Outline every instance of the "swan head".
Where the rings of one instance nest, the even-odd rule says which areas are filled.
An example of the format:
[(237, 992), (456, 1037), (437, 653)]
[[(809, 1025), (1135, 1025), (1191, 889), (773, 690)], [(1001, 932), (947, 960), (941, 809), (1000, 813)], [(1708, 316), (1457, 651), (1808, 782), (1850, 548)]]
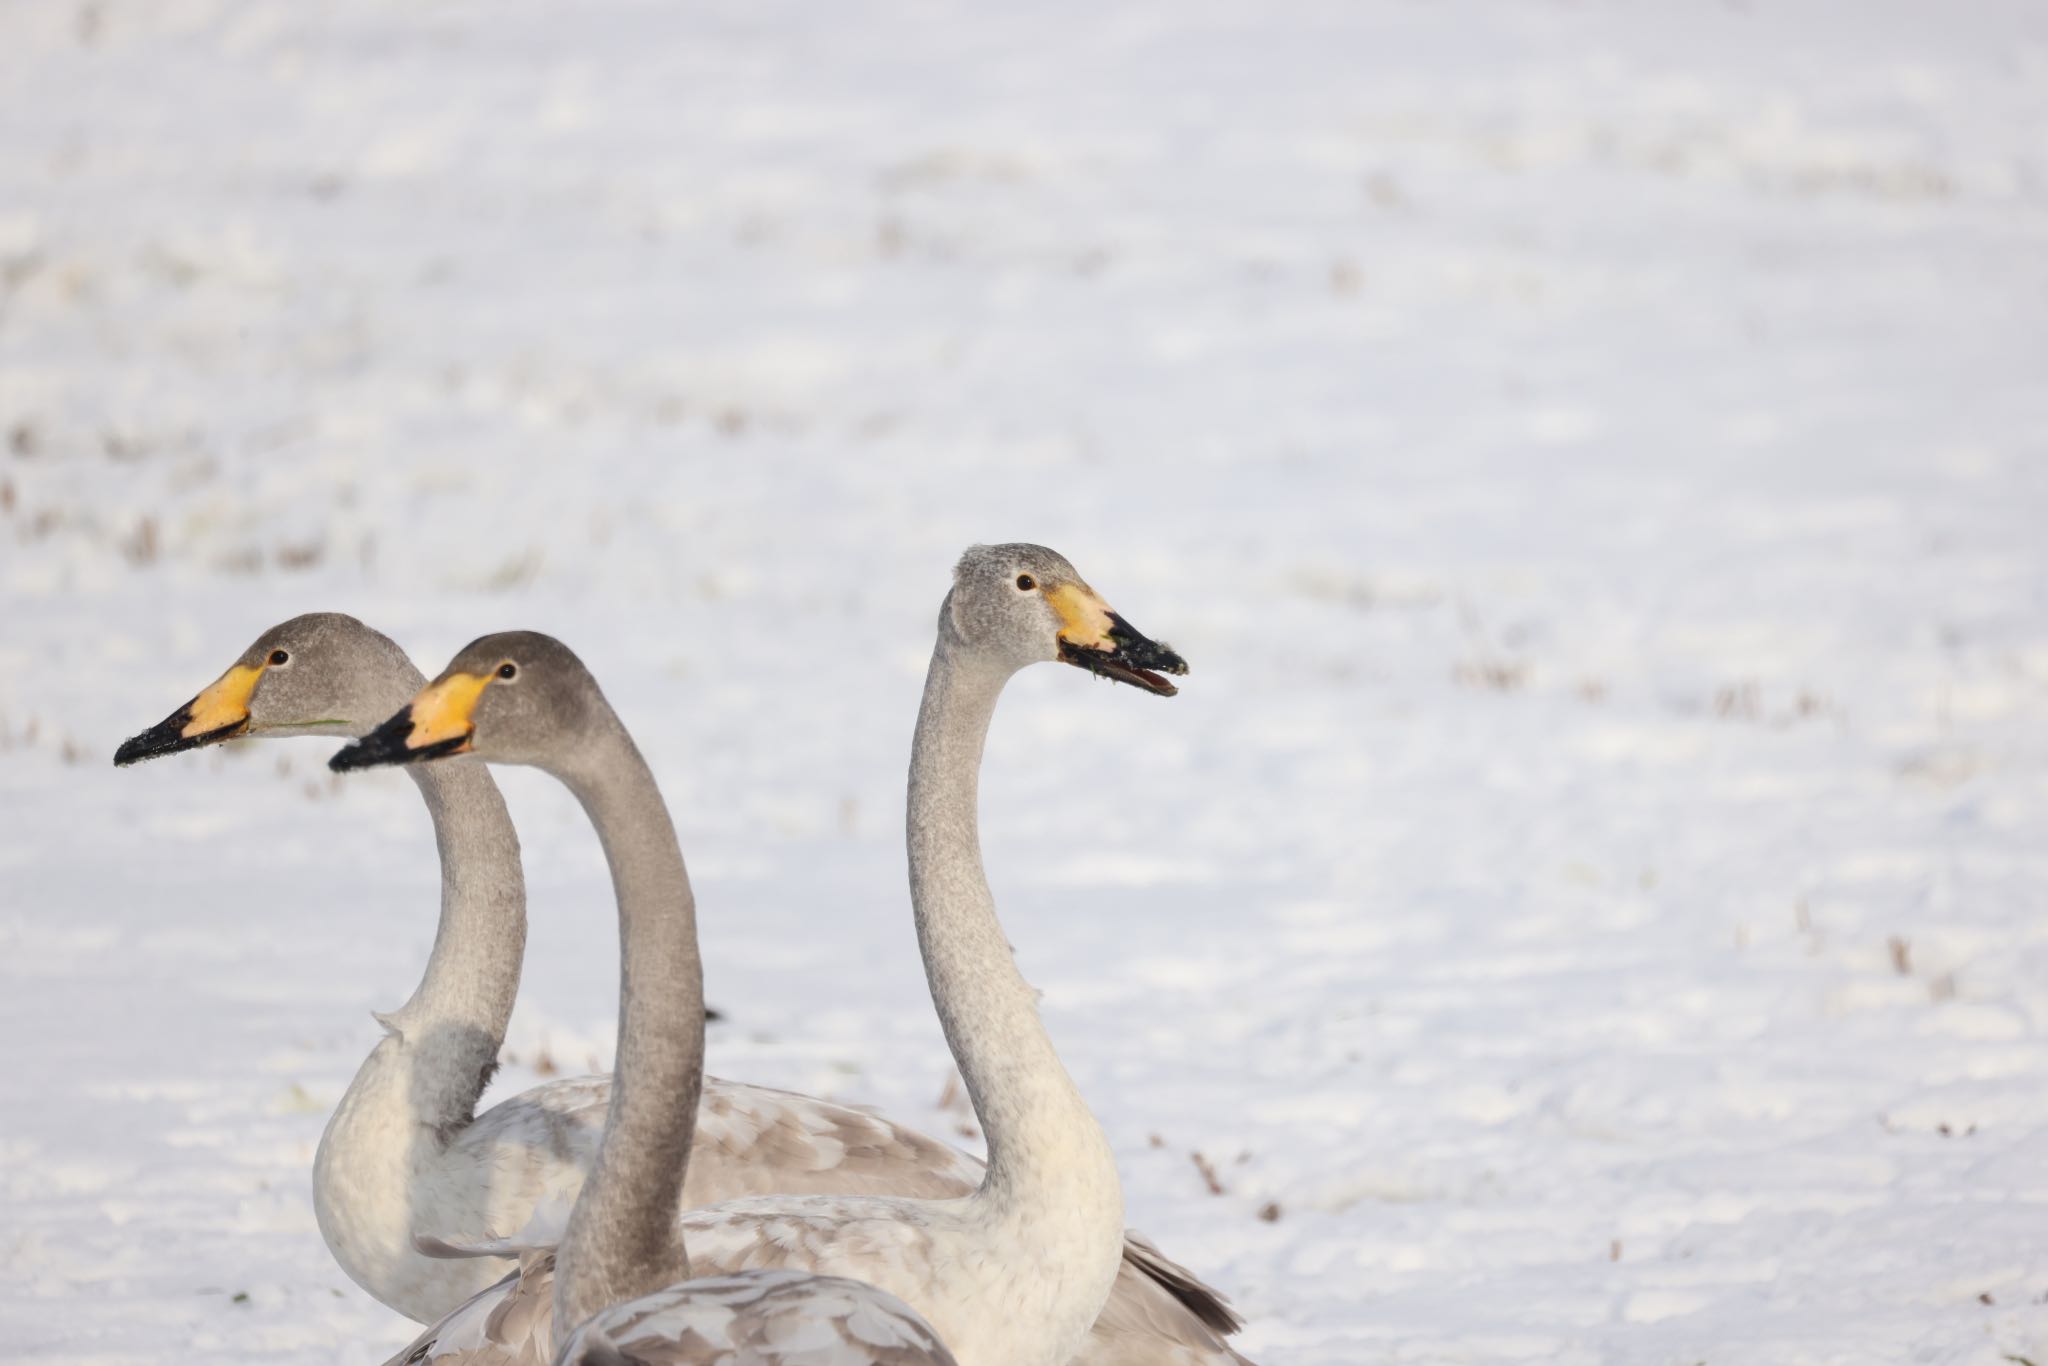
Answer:
[(113, 762), (123, 766), (244, 736), (364, 735), (417, 685), (417, 672), (392, 640), (346, 614), (323, 612), (294, 617), (263, 632), (218, 679), (154, 727), (123, 742)]
[(1186, 675), (1189, 666), (1174, 650), (1141, 634), (1107, 604), (1064, 557), (1046, 547), (1024, 543), (970, 546), (955, 568), (953, 586), (941, 611), (940, 631), (971, 650), (994, 657), (1013, 669), (1035, 662), (1058, 661), (1166, 697), (1178, 690), (1164, 675)]
[(588, 727), (610, 714), (595, 681), (580, 659), (557, 639), (532, 631), (511, 631), (480, 637), (458, 653), (445, 670), (390, 718), (328, 761), (335, 771), (424, 761), (471, 752), (492, 762), (559, 768), (584, 747)]

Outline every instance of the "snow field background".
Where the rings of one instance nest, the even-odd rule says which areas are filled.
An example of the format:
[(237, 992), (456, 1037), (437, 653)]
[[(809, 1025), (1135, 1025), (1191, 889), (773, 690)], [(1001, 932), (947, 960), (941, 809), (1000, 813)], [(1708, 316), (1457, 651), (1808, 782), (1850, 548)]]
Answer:
[[(864, 1102), (972, 1146), (917, 968), (902, 880), (901, 782), (933, 616), (953, 557), (970, 540), (1042, 539), (1195, 669), (1171, 702), (1044, 668), (1013, 685), (988, 747), (983, 835), (999, 903), (1058, 1043), (1118, 1149), (1132, 1222), (1235, 1298), (1262, 1363), (2048, 1362), (2048, 601), (2048, 143), (2048, 16), (2025, 4), (1136, 5), (442, 4), (67, 0), (0, 9), (0, 1104), (0, 1332), (22, 1361), (378, 1361), (410, 1333), (335, 1268), (313, 1225), (307, 1171), (326, 1113), (425, 959), (435, 888), (430, 831), (402, 776), (328, 777), (323, 742), (251, 744), (116, 773), (111, 749), (208, 683), (265, 625), (316, 607), (356, 612), (433, 669), (480, 632), (525, 625), (563, 635), (593, 667), (662, 775), (702, 904), (717, 1073)], [(598, 845), (570, 800), (533, 774), (507, 774), (532, 892), (532, 955), (497, 1094), (610, 1061), (617, 949)]]

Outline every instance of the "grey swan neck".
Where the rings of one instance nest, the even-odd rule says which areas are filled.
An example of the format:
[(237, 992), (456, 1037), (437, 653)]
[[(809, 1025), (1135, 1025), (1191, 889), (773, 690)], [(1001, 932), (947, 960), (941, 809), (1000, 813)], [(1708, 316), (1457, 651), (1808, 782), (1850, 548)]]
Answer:
[(952, 637), (947, 624), (934, 651), (915, 733), (909, 783), (907, 835), (912, 898), (919, 945), (942, 1028), (987, 1140), (988, 1162), (984, 1184), (973, 1200), (1012, 1220), (1063, 1226), (1048, 1237), (1109, 1238), (1108, 1247), (1121, 1248), (1122, 1208), (1114, 1161), (1106, 1139), (1065, 1070), (1039, 1017), (1036, 993), (1019, 972), (985, 876), (978, 837), (978, 780), (985, 738), (1009, 669), (978, 657)]
[(415, 1091), (420, 1120), (445, 1139), (474, 1120), (476, 1103), (495, 1068), (517, 996), (527, 932), (526, 901), (518, 839), (500, 790), (482, 762), (457, 761), (408, 767), (432, 819), (441, 870), (441, 910), (433, 946), (419, 984), (403, 1007), (380, 1017), (414, 1056), (413, 1073), (426, 1084)]
[[(410, 1244), (415, 1217), (422, 1214), (420, 1181), (430, 1175), (450, 1143), (474, 1121), (478, 1101), (496, 1066), (518, 990), (526, 938), (526, 902), (518, 840), (501, 794), (485, 766), (473, 760), (407, 767), (432, 819), (441, 870), (441, 904), (434, 944), (419, 984), (402, 1007), (376, 1017), (387, 1032), (359, 1069), (326, 1126), (314, 1162), (315, 1213), (325, 1240), (350, 1278), (403, 1313), (432, 1318), (434, 1299), (417, 1295), (417, 1282), (441, 1268), (423, 1261)], [(388, 682), (394, 711), (426, 681), (407, 663)]]
[(603, 1140), (558, 1252), (553, 1324), (558, 1348), (585, 1319), (606, 1308), (687, 1278), (689, 1265), (675, 1226), (702, 1087), (704, 1045), (701, 964), (697, 942), (694, 899), (677, 838), (652, 772), (616, 717), (604, 706), (596, 738), (580, 745), (573, 769), (552, 770), (576, 794), (597, 830), (614, 883), (619, 915), (621, 970), (617, 1060)]

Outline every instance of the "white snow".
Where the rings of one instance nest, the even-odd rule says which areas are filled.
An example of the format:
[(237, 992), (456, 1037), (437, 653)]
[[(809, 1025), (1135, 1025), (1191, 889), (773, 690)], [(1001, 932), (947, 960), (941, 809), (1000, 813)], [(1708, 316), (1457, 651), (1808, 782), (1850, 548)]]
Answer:
[[(970, 540), (1043, 539), (1195, 667), (1170, 703), (1041, 668), (1013, 686), (987, 755), (984, 842), (1008, 925), (1066, 1058), (1118, 1147), (1133, 1222), (1236, 1298), (1262, 1363), (2048, 1363), (2048, 9), (2032, 3), (1413, 3), (635, 4), (55, 0), (0, 9), (0, 1340), (16, 1361), (375, 1362), (410, 1332), (339, 1273), (313, 1227), (307, 1170), (327, 1110), (425, 958), (436, 886), (427, 822), (403, 777), (328, 778), (324, 743), (256, 744), (116, 772), (113, 746), (180, 705), (272, 621), (316, 607), (357, 612), (434, 668), (479, 632), (524, 625), (560, 633), (593, 665), (663, 776), (703, 905), (718, 1073), (851, 1098), (949, 1134), (948, 1063), (919, 979), (902, 883), (901, 782), (932, 620), (954, 554)], [(603, 864), (581, 813), (543, 778), (508, 775), (533, 883), (533, 952), (500, 1091), (609, 1061), (616, 957)]]

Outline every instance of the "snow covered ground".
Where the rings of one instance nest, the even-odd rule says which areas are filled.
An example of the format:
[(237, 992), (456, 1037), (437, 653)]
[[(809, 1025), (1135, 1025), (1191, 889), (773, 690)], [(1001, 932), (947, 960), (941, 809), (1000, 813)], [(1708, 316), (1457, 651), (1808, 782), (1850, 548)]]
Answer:
[[(917, 973), (902, 878), (901, 784), (933, 612), (969, 540), (1043, 539), (1195, 669), (1171, 703), (1042, 668), (1013, 687), (991, 743), (983, 799), (991, 876), (1053, 1032), (1120, 1153), (1132, 1222), (1235, 1296), (1262, 1363), (2048, 1363), (2048, 8), (2022, 3), (1031, 4), (19, 1), (0, 9), (0, 1353), (21, 1361), (374, 1362), (411, 1332), (342, 1277), (313, 1227), (307, 1168), (327, 1111), (425, 958), (436, 886), (427, 823), (402, 776), (329, 780), (326, 743), (254, 744), (116, 772), (112, 748), (192, 695), (273, 620), (314, 607), (355, 611), (435, 667), (482, 630), (528, 625), (564, 635), (595, 668), (662, 774), (703, 905), (717, 1073), (831, 1093), (949, 1133), (948, 1064)], [(616, 946), (597, 841), (545, 779), (510, 775), (533, 883), (533, 954), (498, 1093), (609, 1061)]]

